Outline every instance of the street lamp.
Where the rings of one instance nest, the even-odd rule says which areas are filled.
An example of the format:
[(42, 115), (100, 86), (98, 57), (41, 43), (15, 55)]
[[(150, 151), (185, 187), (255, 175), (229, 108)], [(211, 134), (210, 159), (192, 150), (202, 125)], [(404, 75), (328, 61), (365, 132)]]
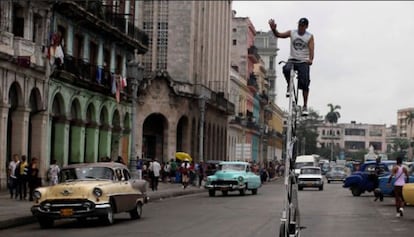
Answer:
[(136, 126), (137, 122), (136, 115), (136, 110), (138, 86), (140, 85), (143, 79), (143, 75), (144, 67), (140, 65), (137, 60), (133, 59), (128, 62), (126, 66), (127, 70), (127, 77), (129, 81), (129, 85), (131, 86), (132, 99), (131, 110), (131, 119), (132, 123), (131, 128), (131, 142), (130, 159), (129, 166), (131, 174), (134, 178), (138, 177), (137, 168), (136, 141)]

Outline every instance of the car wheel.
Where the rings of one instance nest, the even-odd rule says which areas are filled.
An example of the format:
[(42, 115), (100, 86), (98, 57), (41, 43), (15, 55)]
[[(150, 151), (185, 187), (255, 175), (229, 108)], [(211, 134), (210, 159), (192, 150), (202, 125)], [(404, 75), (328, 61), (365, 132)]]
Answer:
[(303, 187), (299, 186), (298, 189), (299, 190), (303, 190)]
[(101, 217), (100, 218), (103, 223), (107, 225), (112, 225), (114, 222), (114, 214), (113, 209), (111, 204), (110, 206), (107, 210), (107, 211), (106, 215), (105, 215)]
[(319, 191), (322, 191), (323, 189), (323, 185), (319, 187)]
[(209, 195), (210, 197), (214, 197), (215, 195), (215, 190), (209, 190)]
[(240, 196), (244, 196), (246, 192), (246, 188), (241, 189), (239, 190)]
[(49, 218), (38, 218), (38, 220), (40, 227), (44, 229), (49, 228), (51, 228), (53, 226), (54, 222), (54, 220)]
[(326, 181), (329, 183), (332, 181), (328, 180)]
[(136, 205), (135, 209), (134, 209), (128, 213), (130, 213), (131, 220), (132, 219), (140, 219), (142, 215), (142, 203), (140, 202), (139, 201)]
[(253, 189), (251, 190), (253, 195), (256, 195), (258, 191), (258, 189)]
[(353, 186), (352, 188), (351, 186), (351, 191), (353, 196), (360, 196), (361, 195), (361, 191), (359, 187)]
[(228, 195), (228, 191), (222, 191), (222, 195), (225, 196), (227, 196)]
[(286, 237), (285, 226), (285, 225), (283, 222), (281, 225), (280, 223), (279, 233), (279, 237)]

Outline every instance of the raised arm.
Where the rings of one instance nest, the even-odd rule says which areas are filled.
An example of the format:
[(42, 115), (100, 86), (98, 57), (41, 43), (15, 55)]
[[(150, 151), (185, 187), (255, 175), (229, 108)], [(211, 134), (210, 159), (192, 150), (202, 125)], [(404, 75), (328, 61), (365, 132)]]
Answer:
[(275, 23), (274, 19), (270, 19), (269, 22), (268, 22), (271, 29), (275, 37), (282, 38), (286, 38), (290, 37), (291, 32), (290, 30), (285, 32), (278, 32), (276, 28), (277, 28), (277, 24)]

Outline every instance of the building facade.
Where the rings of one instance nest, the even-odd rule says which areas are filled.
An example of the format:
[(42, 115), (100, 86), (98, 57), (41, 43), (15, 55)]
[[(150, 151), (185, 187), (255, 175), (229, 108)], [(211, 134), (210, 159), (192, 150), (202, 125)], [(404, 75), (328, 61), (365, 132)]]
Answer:
[(13, 154), (26, 155), (29, 161), (36, 156), (40, 161), (40, 172), (43, 176), (52, 159), (56, 159), (59, 165), (98, 161), (103, 157), (114, 158), (121, 155), (127, 163), (130, 151), (131, 122), (131, 93), (126, 84), (126, 61), (135, 57), (134, 53), (142, 54), (147, 51), (148, 40), (144, 32), (138, 29), (133, 23), (134, 13), (134, 1), (129, 1), (127, 5), (122, 1), (77, 2), (73, 1), (57, 2), (1, 1), (0, 44), (0, 67), (3, 82), (2, 91), (2, 110), (4, 121), (0, 126), (2, 137), (1, 150), (1, 188), (5, 185), (7, 165)]
[(139, 156), (167, 161), (175, 156), (175, 152), (182, 151), (189, 153), (196, 161), (207, 160), (225, 160), (227, 155), (227, 116), (234, 113), (234, 105), (229, 100), (230, 59), (229, 61), (230, 43), (231, 1), (139, 1), (137, 23), (149, 35), (149, 51), (143, 56), (141, 61), (144, 67), (144, 79), (139, 88), (137, 110), (137, 139), (136, 146)]

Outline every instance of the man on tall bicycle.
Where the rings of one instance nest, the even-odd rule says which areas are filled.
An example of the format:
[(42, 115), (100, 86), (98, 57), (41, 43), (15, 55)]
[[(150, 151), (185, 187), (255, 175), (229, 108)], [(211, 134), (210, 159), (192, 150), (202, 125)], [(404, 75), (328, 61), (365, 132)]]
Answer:
[[(285, 32), (278, 32), (276, 28), (277, 28), (277, 24), (275, 23), (274, 19), (270, 19), (268, 23), (275, 37), (280, 38), (291, 38), (291, 42), (289, 62), (283, 67), (283, 73), (287, 81), (288, 85), (287, 87), (288, 89), (286, 96), (289, 97), (289, 89), (290, 73), (292, 65), (294, 66), (294, 69), (298, 71), (298, 88), (302, 90), (303, 99), (302, 116), (308, 116), (307, 103), (309, 92), (310, 76), (310, 65), (312, 65), (314, 57), (314, 39), (313, 34), (307, 31), (308, 26), (309, 22), (307, 18), (301, 18), (298, 23), (298, 30), (289, 30)], [(298, 62), (293, 64), (291, 61)]]

